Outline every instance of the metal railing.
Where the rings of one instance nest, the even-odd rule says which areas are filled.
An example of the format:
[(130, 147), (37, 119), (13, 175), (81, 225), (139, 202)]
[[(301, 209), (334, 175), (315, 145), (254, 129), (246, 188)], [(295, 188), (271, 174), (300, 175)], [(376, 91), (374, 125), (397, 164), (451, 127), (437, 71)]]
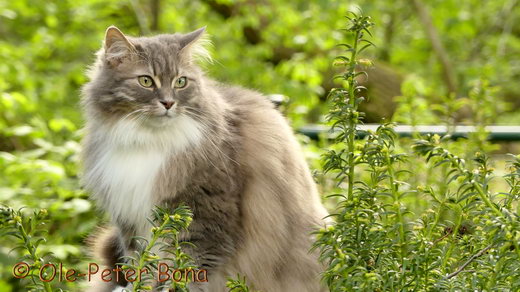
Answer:
[[(422, 135), (431, 134), (437, 134), (444, 137), (448, 132), (446, 125), (422, 125), (413, 127), (409, 125), (397, 125), (394, 129), (400, 137), (412, 137), (416, 132)], [(489, 131), (488, 140), (493, 141), (520, 141), (520, 126), (507, 126), (491, 125), (486, 127), (487, 133)], [(322, 125), (308, 125), (299, 129), (298, 132), (316, 140), (322, 135), (330, 139), (334, 137), (334, 133), (331, 133), (328, 126)], [(456, 126), (451, 133), (451, 139), (467, 138), (469, 134), (476, 131), (476, 127), (472, 126)], [(366, 124), (364, 125), (359, 125), (357, 137), (361, 139), (365, 137), (368, 130), (375, 131), (379, 125), (377, 124)], [(279, 106), (288, 99), (286, 96), (279, 94), (272, 94), (267, 96), (277, 108)]]
[[(414, 127), (409, 125), (398, 125), (394, 127), (395, 132), (401, 137), (412, 137), (414, 133), (418, 133), (422, 135), (431, 134), (437, 134), (444, 137), (448, 132), (447, 127), (442, 125), (423, 125)], [(504, 126), (493, 125), (485, 127), (489, 133), (488, 140), (493, 141), (520, 141), (520, 126)], [(329, 127), (324, 125), (308, 125), (299, 129), (298, 132), (316, 140), (322, 135), (328, 138), (334, 138), (334, 133), (329, 131)], [(451, 139), (467, 138), (469, 134), (476, 131), (475, 126), (455, 126), (454, 130), (451, 133)], [(375, 131), (379, 125), (377, 124), (367, 124), (358, 126), (358, 138), (363, 139), (366, 135), (367, 130)]]

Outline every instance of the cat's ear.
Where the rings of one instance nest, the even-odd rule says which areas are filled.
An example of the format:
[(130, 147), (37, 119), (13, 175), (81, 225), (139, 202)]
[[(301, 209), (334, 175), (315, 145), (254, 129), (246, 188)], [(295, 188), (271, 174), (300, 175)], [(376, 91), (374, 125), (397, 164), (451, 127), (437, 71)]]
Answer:
[(136, 52), (135, 47), (118, 28), (114, 26), (111, 26), (106, 29), (104, 44), (105, 53), (105, 57), (108, 63), (113, 66), (116, 66), (121, 63), (124, 59), (129, 57)]
[(196, 60), (202, 60), (206, 61), (211, 62), (212, 59), (208, 49), (211, 43), (206, 32), (206, 28), (205, 26), (192, 32), (182, 35), (179, 40), (180, 49), (182, 54), (183, 55), (188, 58), (189, 62)]

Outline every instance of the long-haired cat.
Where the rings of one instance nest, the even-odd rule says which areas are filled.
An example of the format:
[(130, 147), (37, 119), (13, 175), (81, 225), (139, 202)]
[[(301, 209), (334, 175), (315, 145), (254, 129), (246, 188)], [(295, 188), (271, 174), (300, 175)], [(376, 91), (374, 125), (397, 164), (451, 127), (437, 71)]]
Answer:
[[(149, 37), (128, 37), (113, 26), (107, 29), (104, 45), (89, 73), (90, 80), (82, 89), (82, 103), (86, 119), (86, 133), (83, 143), (83, 182), (98, 206), (110, 214), (113, 225), (97, 237), (95, 245), (106, 266), (113, 266), (124, 261), (123, 257), (133, 253), (132, 236), (148, 236), (150, 228), (147, 218), (155, 205), (173, 208), (183, 202), (195, 214), (185, 238), (196, 246), (188, 251), (198, 266), (208, 272), (208, 283), (190, 284), (191, 291), (224, 292), (227, 278), (242, 274), (253, 289), (266, 292), (316, 292), (324, 289), (320, 283), (321, 266), (315, 253), (309, 252), (313, 241), (312, 230), (324, 224), (325, 211), (299, 146), (287, 122), (266, 97), (257, 92), (220, 83), (207, 77), (197, 65), (196, 59), (209, 57), (205, 48), (204, 28), (185, 34), (172, 34)], [(119, 283), (98, 281), (91, 284), (90, 291), (111, 291), (128, 283), (121, 279)]]

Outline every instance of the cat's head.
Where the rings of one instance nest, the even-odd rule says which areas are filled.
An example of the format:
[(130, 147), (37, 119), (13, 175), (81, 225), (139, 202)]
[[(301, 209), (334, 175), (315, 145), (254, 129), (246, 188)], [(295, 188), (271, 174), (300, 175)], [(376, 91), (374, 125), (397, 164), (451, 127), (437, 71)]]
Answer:
[(194, 60), (201, 58), (209, 59), (209, 55), (205, 47), (207, 41), (204, 37), (205, 27), (186, 34), (169, 34), (150, 37), (127, 37), (117, 27), (112, 26), (107, 29), (103, 47), (98, 53), (98, 58), (95, 64), (89, 72), (90, 82), (86, 84), (83, 90), (84, 96), (83, 102), (87, 105), (87, 109), (98, 118), (115, 122), (127, 121), (151, 128), (159, 128), (172, 125), (180, 117), (196, 117), (206, 110), (203, 108), (208, 106), (203, 93), (204, 83), (203, 73)]

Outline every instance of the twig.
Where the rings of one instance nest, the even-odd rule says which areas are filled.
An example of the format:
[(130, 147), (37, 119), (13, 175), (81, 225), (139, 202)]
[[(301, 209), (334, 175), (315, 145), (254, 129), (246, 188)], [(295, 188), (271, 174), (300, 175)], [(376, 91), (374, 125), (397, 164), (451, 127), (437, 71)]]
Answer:
[(454, 231), (450, 228), (446, 234), (445, 234), (439, 238), (434, 241), (432, 245), (432, 246), (443, 240), (445, 238), (449, 236), (449, 235)]
[(518, 0), (510, 0), (510, 1), (506, 3), (502, 9), (503, 14), (505, 14), (503, 28), (502, 27), (502, 32), (498, 42), (497, 49), (497, 55), (501, 56), (505, 54), (507, 45), (506, 42), (508, 37), (510, 36), (513, 24), (513, 17), (510, 17), (518, 3)]
[(463, 271), (463, 269), (467, 266), (473, 261), (477, 258), (481, 256), (488, 250), (493, 247), (491, 246), (493, 245), (489, 245), (471, 257), (461, 266), (454, 272), (448, 275), (447, 278), (448, 279), (452, 278), (459, 274), (459, 273)]
[(149, 22), (145, 12), (143, 10), (138, 0), (131, 0), (130, 2), (136, 16), (140, 29), (141, 33), (146, 35), (150, 33), (149, 24)]
[(159, 25), (161, 6), (161, 0), (152, 0), (150, 5), (151, 7), (151, 19), (152, 17), (151, 24), (151, 30), (154, 31), (158, 31), (159, 29)]
[(437, 56), (441, 64), (442, 69), (443, 73), (443, 77), (449, 93), (457, 93), (457, 83), (456, 76), (451, 63), (447, 52), (439, 36), (438, 32), (433, 23), (431, 16), (428, 11), (426, 7), (421, 0), (411, 0), (412, 3), (416, 11), (430, 41), (434, 52)]

